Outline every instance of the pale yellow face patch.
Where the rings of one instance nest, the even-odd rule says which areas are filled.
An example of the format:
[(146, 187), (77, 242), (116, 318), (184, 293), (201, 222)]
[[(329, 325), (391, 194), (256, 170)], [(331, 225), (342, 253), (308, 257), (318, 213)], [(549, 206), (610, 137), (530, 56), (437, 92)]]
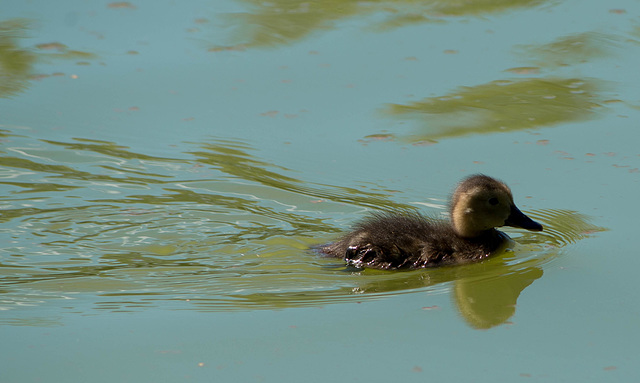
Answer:
[(497, 227), (503, 226), (510, 214), (513, 203), (513, 198), (509, 189), (506, 185), (500, 183), (500, 187), (486, 189), (479, 187), (464, 191), (455, 196), (455, 204), (452, 209), (452, 224), (458, 235), (465, 237), (475, 237), (484, 231)]

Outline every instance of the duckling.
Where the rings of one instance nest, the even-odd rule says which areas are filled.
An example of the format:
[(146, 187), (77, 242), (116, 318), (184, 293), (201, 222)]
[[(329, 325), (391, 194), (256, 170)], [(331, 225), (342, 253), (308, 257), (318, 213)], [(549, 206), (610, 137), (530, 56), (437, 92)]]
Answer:
[(542, 231), (543, 227), (520, 211), (514, 202), (510, 188), (504, 183), (488, 176), (477, 174), (468, 177), (461, 181), (453, 193), (450, 204), (450, 221), (429, 219), (418, 213), (376, 213), (355, 225), (354, 229), (336, 242), (320, 247), (320, 251), (330, 256), (344, 258), (349, 265), (359, 268), (367, 267), (381, 269), (415, 269), (467, 263), (483, 260), (509, 242), (510, 238), (495, 227), (510, 226), (535, 231)]

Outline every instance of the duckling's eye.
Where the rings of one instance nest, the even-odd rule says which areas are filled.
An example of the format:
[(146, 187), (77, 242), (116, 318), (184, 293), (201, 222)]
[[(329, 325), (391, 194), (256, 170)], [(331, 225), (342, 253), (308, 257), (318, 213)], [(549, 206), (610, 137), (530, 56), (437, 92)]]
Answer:
[(497, 198), (493, 197), (494, 198), (490, 198), (488, 202), (489, 202), (489, 204), (493, 205), (497, 205), (499, 202)]

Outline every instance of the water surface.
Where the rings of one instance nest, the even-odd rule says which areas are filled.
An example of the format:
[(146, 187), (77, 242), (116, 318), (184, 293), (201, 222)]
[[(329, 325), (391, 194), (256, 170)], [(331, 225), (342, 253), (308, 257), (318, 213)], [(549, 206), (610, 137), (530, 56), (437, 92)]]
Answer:
[[(637, 378), (638, 290), (633, 287), (637, 259), (634, 245), (640, 158), (636, 125), (640, 102), (637, 68), (640, 38), (635, 1), (608, 6), (594, 1), (319, 2), (247, 0), (218, 2), (31, 2), (0, 5), (0, 285), (0, 326), (6, 358), (0, 365), (4, 381), (266, 381), (391, 380), (490, 381), (503, 380), (632, 381)], [(405, 272), (348, 269), (340, 260), (320, 257), (311, 248), (334, 239), (368, 213), (380, 210), (416, 210), (445, 220), (449, 192), (462, 177), (479, 171), (509, 183), (518, 205), (546, 228), (540, 233), (506, 230), (515, 242), (508, 251), (477, 265)]]

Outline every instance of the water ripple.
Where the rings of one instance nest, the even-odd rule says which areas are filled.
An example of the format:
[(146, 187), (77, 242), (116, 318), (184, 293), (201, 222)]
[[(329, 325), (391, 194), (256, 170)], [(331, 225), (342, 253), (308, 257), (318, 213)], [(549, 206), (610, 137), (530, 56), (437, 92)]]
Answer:
[[(293, 171), (260, 159), (257, 152), (246, 143), (227, 139), (213, 140), (173, 158), (151, 157), (110, 142), (80, 139), (69, 142), (44, 140), (34, 142), (31, 138), (7, 134), (5, 152), (13, 155), (0, 158), (1, 182), (8, 191), (0, 198), (1, 239), (5, 245), (0, 250), (0, 274), (1, 310), (12, 310), (64, 300), (67, 310), (137, 311), (153, 306), (202, 311), (272, 309), (371, 300), (418, 291), (433, 295), (451, 291), (463, 317), (474, 327), (486, 328), (506, 320), (519, 292), (542, 275), (545, 264), (558, 255), (559, 249), (600, 230), (579, 213), (565, 210), (538, 210), (527, 212), (546, 227), (542, 233), (509, 232), (520, 245), (513, 251), (475, 265), (408, 272), (356, 271), (348, 269), (339, 260), (322, 258), (308, 250), (311, 246), (333, 239), (349, 223), (371, 209), (412, 210), (414, 204), (398, 202), (382, 191), (384, 187), (375, 185), (367, 190), (311, 182), (295, 177)], [(499, 301), (502, 309), (486, 311), (488, 296), (507, 286), (511, 293), (488, 301)], [(434, 216), (442, 212), (443, 206), (430, 204)]]

